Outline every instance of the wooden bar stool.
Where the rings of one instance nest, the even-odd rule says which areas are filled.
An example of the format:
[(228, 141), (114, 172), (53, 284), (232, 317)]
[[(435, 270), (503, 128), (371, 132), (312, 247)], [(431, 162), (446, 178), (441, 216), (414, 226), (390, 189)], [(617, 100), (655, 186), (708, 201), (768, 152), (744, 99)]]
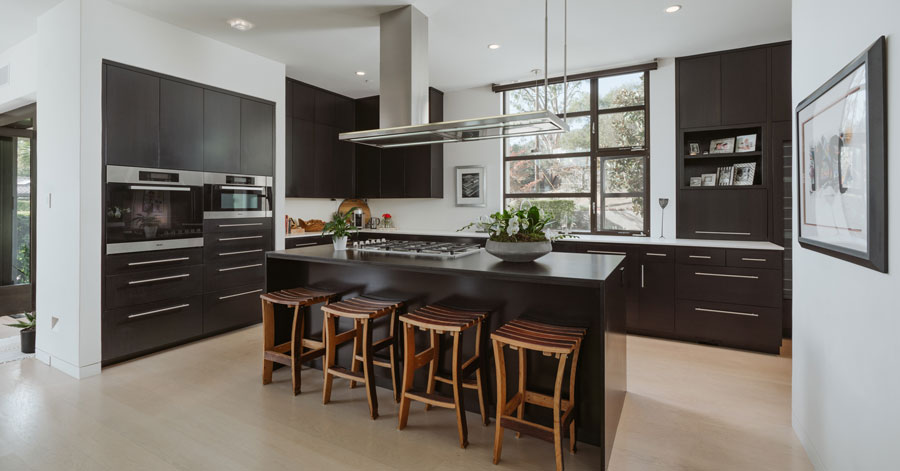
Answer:
[[(497, 410), (493, 462), (499, 463), (501, 453), (504, 427), (515, 430), (518, 434), (525, 433), (554, 443), (557, 471), (563, 471), (562, 440), (567, 426), (571, 452), (575, 454), (575, 386), (576, 370), (581, 343), (585, 335), (586, 329), (551, 325), (524, 319), (516, 319), (502, 326), (491, 335), (497, 371)], [(558, 360), (558, 364), (553, 397), (526, 390), (526, 354), (527, 350), (537, 351), (546, 356), (554, 355)], [(510, 400), (506, 400), (506, 369), (503, 349), (506, 345), (518, 351), (519, 365), (518, 391)], [(553, 409), (553, 428), (523, 420), (525, 403)], [(571, 360), (568, 399), (562, 399), (562, 389), (566, 368), (566, 363), (570, 356)]]
[[(334, 376), (349, 379), (351, 389), (358, 382), (365, 383), (370, 414), (373, 420), (378, 417), (378, 409), (374, 371), (374, 366), (390, 368), (395, 402), (399, 402), (399, 392), (397, 372), (399, 352), (397, 342), (397, 310), (403, 306), (404, 302), (393, 300), (383, 300), (366, 297), (358, 297), (323, 306), (326, 350), (324, 363), (325, 381), (323, 392), (323, 404), (329, 404)], [(336, 365), (336, 350), (338, 346), (352, 340), (354, 342), (353, 357), (350, 370)], [(373, 341), (374, 320), (390, 315), (389, 335), (377, 342)], [(352, 318), (354, 322), (354, 328), (338, 334), (336, 319), (340, 317)], [(385, 362), (377, 359), (373, 354), (386, 348), (389, 348), (389, 360)], [(362, 365), (363, 373), (357, 371), (360, 361)]]
[[(309, 338), (302, 338), (305, 327), (305, 315), (311, 305), (322, 303), (328, 303), (336, 297), (339, 293), (316, 289), (299, 287), (293, 289), (283, 290), (260, 295), (262, 308), (264, 331), (264, 350), (263, 381), (264, 385), (271, 383), (274, 363), (286, 365), (292, 368), (292, 383), (294, 395), (300, 394), (301, 386), (301, 364), (322, 356), (325, 352), (324, 341), (319, 341)], [(274, 305), (293, 307), (293, 318), (291, 334), (291, 341), (275, 346)]]
[[(482, 328), (489, 313), (461, 310), (436, 305), (425, 307), (399, 317), (404, 326), (404, 368), (401, 405), (398, 429), (403, 430), (407, 424), (412, 399), (426, 404), (426, 410), (433, 406), (456, 409), (460, 447), (464, 448), (468, 445), (467, 434), (468, 433), (462, 391), (463, 387), (477, 390), (483, 425), (489, 424), (486, 407), (485, 386), (485, 371), (486, 367), (482, 350)], [(451, 378), (437, 376), (440, 356), (440, 336), (445, 333), (451, 334), (453, 340)], [(461, 357), (461, 338), (462, 332), (475, 327), (475, 354), (463, 363)], [(429, 364), (429, 373), (425, 392), (412, 390), (415, 370)], [(430, 347), (417, 354), (415, 350), (415, 328), (430, 332)], [(434, 393), (436, 380), (452, 386), (453, 396), (449, 397)], [(474, 373), (475, 379), (467, 380)]]

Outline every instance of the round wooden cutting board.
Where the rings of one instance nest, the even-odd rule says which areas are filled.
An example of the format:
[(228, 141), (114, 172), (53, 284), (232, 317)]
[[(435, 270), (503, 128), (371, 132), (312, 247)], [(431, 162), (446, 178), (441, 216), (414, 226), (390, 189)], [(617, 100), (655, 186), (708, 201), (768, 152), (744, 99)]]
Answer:
[(346, 199), (339, 205), (338, 211), (343, 214), (351, 209), (351, 208), (356, 207), (363, 211), (363, 226), (365, 226), (371, 218), (370, 210), (367, 204), (364, 200), (358, 199)]

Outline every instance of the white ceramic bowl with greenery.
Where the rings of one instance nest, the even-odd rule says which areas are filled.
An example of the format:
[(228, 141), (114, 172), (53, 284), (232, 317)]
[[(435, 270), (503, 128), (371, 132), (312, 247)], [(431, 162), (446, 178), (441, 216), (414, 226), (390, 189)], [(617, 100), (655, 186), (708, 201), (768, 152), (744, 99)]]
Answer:
[(485, 247), (486, 251), (492, 255), (508, 262), (531, 262), (551, 252), (552, 248), (552, 240), (568, 237), (568, 234), (558, 234), (551, 230), (545, 230), (546, 226), (553, 221), (552, 217), (546, 214), (536, 206), (530, 206), (517, 209), (507, 209), (487, 216), (460, 229), (460, 231), (475, 228), (485, 231), (490, 235)]

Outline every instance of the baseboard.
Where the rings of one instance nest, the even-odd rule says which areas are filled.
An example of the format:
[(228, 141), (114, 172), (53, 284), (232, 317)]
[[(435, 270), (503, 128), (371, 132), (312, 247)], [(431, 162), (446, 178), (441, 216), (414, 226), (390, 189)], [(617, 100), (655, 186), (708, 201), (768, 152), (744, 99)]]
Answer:
[(99, 375), (101, 371), (101, 366), (99, 362), (84, 366), (79, 367), (41, 351), (40, 355), (46, 355), (46, 359), (42, 358), (38, 355), (35, 356), (41, 361), (76, 379), (82, 379), (97, 375)]
[(798, 438), (815, 470), (822, 471), (828, 471), (828, 469), (824, 462), (822, 461), (821, 456), (809, 437), (802, 425), (799, 419), (796, 415), (792, 414), (792, 426), (795, 433)]

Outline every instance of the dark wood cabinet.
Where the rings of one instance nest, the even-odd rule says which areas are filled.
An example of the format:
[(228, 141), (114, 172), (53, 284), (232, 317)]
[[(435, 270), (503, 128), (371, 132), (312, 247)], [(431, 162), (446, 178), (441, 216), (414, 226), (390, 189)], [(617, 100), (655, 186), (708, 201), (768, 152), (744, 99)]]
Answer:
[(680, 124), (682, 128), (717, 126), (721, 124), (721, 58), (717, 55), (711, 55), (681, 60), (677, 65), (677, 81)]
[(771, 95), (771, 107), (770, 115), (772, 121), (791, 121), (792, 117), (792, 95), (791, 72), (791, 43), (777, 46), (771, 48), (771, 62), (770, 73)]
[(772, 163), (770, 170), (772, 186), (770, 207), (771, 215), (771, 240), (780, 245), (784, 245), (790, 242), (785, 237), (785, 232), (791, 230), (790, 223), (792, 216), (792, 198), (790, 180), (794, 176), (786, 173), (785, 161), (790, 162), (793, 137), (792, 122), (788, 120), (771, 124), (770, 136), (768, 145)]
[(160, 137), (159, 168), (177, 169), (203, 171), (203, 106), (204, 100), (202, 88), (172, 80), (160, 79), (160, 115), (159, 119)]
[(291, 120), (292, 124), (291, 130), (292, 140), (290, 160), (291, 164), (291, 172), (286, 174), (286, 195), (293, 197), (312, 197), (316, 195), (315, 180), (315, 122), (296, 118)]
[(315, 195), (318, 197), (335, 197), (334, 192), (334, 161), (333, 163), (334, 152), (337, 142), (337, 129), (327, 124), (321, 124), (317, 122), (314, 126), (314, 142), (313, 167)]
[(332, 125), (336, 125), (336, 106), (337, 98), (333, 93), (323, 90), (315, 90), (315, 120), (317, 124)]
[(767, 48), (758, 48), (723, 54), (721, 58), (722, 90), (722, 125), (733, 125), (765, 122), (767, 114), (767, 84), (768, 70), (767, 66), (768, 54)]
[[(360, 198), (376, 198), (381, 197), (382, 188), (381, 179), (381, 150), (370, 146), (358, 145), (355, 148), (355, 174), (356, 196)], [(355, 100), (355, 130), (365, 130), (379, 128), (379, 96), (373, 96)]]
[(292, 95), (291, 105), (289, 108), (289, 115), (294, 118), (312, 121), (316, 121), (316, 89), (310, 86), (292, 81), (289, 78), (287, 84), (288, 93)]
[(405, 178), (406, 148), (398, 148), (394, 149), (383, 149), (381, 152), (381, 159), (380, 178), (381, 192), (380, 197), (385, 198), (403, 198), (405, 195)]
[(270, 104), (247, 99), (241, 99), (241, 133), (240, 137), (241, 147), (241, 174), (270, 176), (274, 175), (274, 152), (275, 136), (274, 121), (275, 107)]
[(241, 173), (241, 99), (233, 95), (206, 89), (204, 93), (204, 150), (203, 155), (204, 171), (226, 173)]
[(650, 247), (639, 247), (640, 259), (639, 309), (636, 326), (638, 330), (665, 333), (674, 332), (674, 302), (675, 296), (674, 265), (674, 250), (670, 247)]
[(155, 168), (159, 166), (160, 110), (160, 78), (139, 72), (105, 64), (105, 101), (104, 106), (105, 150), (106, 164)]
[(766, 241), (768, 236), (768, 222), (767, 193), (766, 189), (722, 188), (692, 189), (680, 191), (677, 201), (678, 215), (676, 222), (678, 237), (701, 239), (723, 239), (757, 241)]

